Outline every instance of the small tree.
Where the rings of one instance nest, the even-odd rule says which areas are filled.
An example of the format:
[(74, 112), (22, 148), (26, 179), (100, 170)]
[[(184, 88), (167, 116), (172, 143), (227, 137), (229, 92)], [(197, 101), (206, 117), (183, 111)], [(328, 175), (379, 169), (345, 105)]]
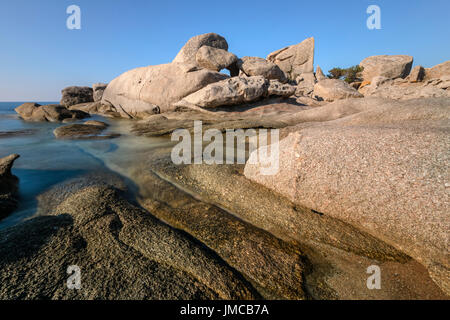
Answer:
[(363, 67), (359, 66), (360, 65), (356, 65), (346, 69), (338, 68), (334, 68), (328, 71), (329, 72), (328, 77), (328, 78), (333, 79), (341, 79), (349, 83), (360, 80), (359, 75), (363, 70)]

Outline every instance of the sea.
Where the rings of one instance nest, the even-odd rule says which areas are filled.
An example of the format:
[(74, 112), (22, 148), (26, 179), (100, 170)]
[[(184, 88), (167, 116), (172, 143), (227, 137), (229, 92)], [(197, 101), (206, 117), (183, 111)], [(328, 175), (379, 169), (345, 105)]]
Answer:
[[(144, 154), (152, 149), (167, 143), (167, 139), (139, 137), (130, 134), (132, 121), (123, 119), (114, 120), (92, 115), (90, 119), (103, 121), (110, 124), (109, 131), (122, 134), (119, 138), (107, 140), (57, 140), (52, 131), (63, 124), (47, 122), (29, 122), (22, 120), (14, 110), (18, 106), (24, 102), (0, 102), (0, 158), (15, 153), (21, 155), (15, 162), (11, 172), (19, 178), (19, 206), (12, 214), (0, 221), (0, 229), (6, 228), (33, 217), (37, 208), (37, 196), (54, 185), (87, 173), (107, 169), (112, 170), (125, 176), (136, 159), (138, 154)], [(37, 102), (42, 105), (55, 104), (59, 102)]]

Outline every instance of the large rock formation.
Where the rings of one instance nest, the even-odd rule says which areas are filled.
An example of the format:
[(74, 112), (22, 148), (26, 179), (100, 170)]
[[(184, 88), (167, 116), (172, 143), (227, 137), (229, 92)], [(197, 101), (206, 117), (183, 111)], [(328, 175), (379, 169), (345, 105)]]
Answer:
[(437, 78), (441, 78), (444, 76), (450, 76), (450, 60), (443, 63), (437, 65), (431, 68), (426, 68), (425, 71), (425, 80), (428, 80)]
[(94, 101), (93, 94), (93, 89), (89, 87), (69, 86), (71, 87), (64, 88), (62, 91), (62, 98), (60, 102), (61, 105), (67, 107), (81, 103), (92, 102)]
[(84, 118), (89, 117), (88, 113), (78, 110), (69, 110), (63, 106), (59, 105), (46, 105), (42, 106), (36, 103), (25, 103), (14, 109), (20, 116), (23, 120), (30, 121), (39, 121), (58, 122), (62, 121), (66, 119), (71, 119), (75, 120)]
[(314, 39), (315, 38), (311, 37), (296, 45), (289, 46), (271, 53), (267, 56), (267, 60), (273, 62), (279, 66), (282, 71), (286, 74), (289, 79), (294, 80), (303, 73), (314, 73)]
[(271, 79), (278, 80), (281, 82), (286, 82), (287, 79), (283, 71), (275, 64), (262, 58), (256, 57), (243, 57), (237, 62), (237, 66), (238, 66), (241, 72), (247, 76), (262, 76), (267, 79)]
[(413, 62), (413, 57), (405, 55), (381, 55), (377, 56), (372, 56), (367, 58), (362, 61), (359, 65), (364, 68), (362, 72), (362, 76), (364, 81), (371, 81), (374, 77), (378, 76), (382, 76), (391, 79), (401, 78), (405, 78), (410, 73)]
[[(402, 102), (375, 98), (366, 98), (338, 101), (325, 106), (300, 112), (290, 118), (291, 123), (301, 123), (290, 129), (291, 134), (279, 143), (279, 171), (274, 175), (261, 175), (259, 165), (246, 164), (245, 172), (247, 177), (288, 197), (293, 202), (349, 223), (391, 244), (424, 264), (435, 281), (445, 292), (450, 293), (448, 252), (450, 215), (448, 187), (450, 179), (448, 168), (450, 164), (450, 137), (449, 133), (450, 119), (450, 99), (421, 99)], [(300, 124), (308, 121), (308, 125)], [(256, 152), (250, 156), (256, 157)]]
[(314, 90), (313, 95), (318, 99), (327, 101), (331, 102), (337, 100), (351, 98), (359, 98), (364, 96), (344, 81), (336, 79), (324, 79), (314, 85)]
[(276, 80), (268, 80), (261, 76), (244, 77), (234, 77), (211, 84), (200, 90), (191, 94), (176, 104), (179, 107), (187, 107), (215, 108), (221, 106), (225, 106), (238, 105), (243, 103), (252, 102), (264, 97), (272, 95), (289, 96), (294, 93), (295, 87), (288, 84), (282, 84)]
[(20, 156), (17, 154), (12, 154), (8, 156), (0, 159), (0, 219), (4, 218), (14, 210), (17, 206), (17, 200), (16, 196), (18, 181), (17, 177), (11, 173), (11, 169), (15, 160)]
[(205, 69), (200, 69), (194, 65), (190, 65), (183, 63), (172, 63), (138, 68), (128, 71), (111, 81), (103, 94), (102, 103), (108, 105), (112, 105), (121, 114), (125, 117), (138, 118), (150, 114), (161, 113), (173, 110), (173, 105), (178, 101), (212, 83), (228, 78), (225, 74)]

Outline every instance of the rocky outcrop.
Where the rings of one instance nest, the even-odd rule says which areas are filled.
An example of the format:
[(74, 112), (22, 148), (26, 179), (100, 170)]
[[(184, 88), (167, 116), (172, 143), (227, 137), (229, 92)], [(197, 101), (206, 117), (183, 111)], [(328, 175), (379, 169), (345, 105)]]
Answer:
[(425, 71), (425, 75), (424, 79), (427, 80), (439, 78), (441, 78), (444, 76), (450, 76), (450, 60), (443, 63), (437, 65), (431, 68), (426, 68)]
[(409, 75), (405, 78), (410, 82), (418, 82), (423, 80), (425, 75), (425, 69), (421, 66), (415, 66), (411, 71)]
[(56, 138), (63, 139), (81, 139), (88, 140), (109, 139), (118, 137), (120, 134), (113, 133), (101, 134), (109, 125), (100, 121), (87, 121), (82, 124), (71, 124), (59, 127), (54, 130), (54, 134)]
[(262, 58), (256, 57), (243, 57), (236, 63), (242, 73), (247, 76), (262, 76), (267, 79), (273, 79), (278, 80), (281, 82), (286, 82), (287, 79), (283, 71), (275, 64)]
[(359, 65), (364, 68), (362, 72), (362, 77), (364, 81), (371, 81), (373, 77), (380, 76), (385, 77), (389, 79), (404, 78), (409, 75), (413, 62), (413, 57), (405, 55), (380, 55), (378, 56), (372, 56), (367, 58), (362, 61)]
[(64, 88), (62, 91), (62, 98), (60, 102), (61, 106), (67, 107), (81, 103), (92, 102), (94, 101), (93, 94), (93, 89), (89, 87), (69, 86), (71, 87)]
[(18, 201), (16, 195), (19, 181), (17, 177), (11, 173), (11, 169), (15, 160), (20, 157), (18, 154), (12, 154), (8, 156), (0, 159), (0, 220), (8, 215), (17, 207)]
[[(448, 195), (449, 179), (448, 170), (450, 141), (448, 131), (450, 124), (450, 99), (419, 99), (402, 102), (376, 98), (366, 98), (334, 102), (325, 106), (300, 112), (291, 118), (292, 123), (299, 123), (296, 130), (291, 127), (289, 136), (281, 141), (279, 147), (279, 171), (274, 175), (261, 175), (259, 165), (246, 164), (245, 176), (282, 194), (296, 203), (351, 224), (391, 244), (424, 264), (435, 281), (446, 293), (450, 294), (448, 249), (450, 224)], [(300, 122), (308, 122), (307, 127)]]
[(58, 122), (62, 121), (66, 119), (72, 119), (76, 120), (85, 118), (90, 116), (88, 113), (78, 110), (70, 110), (60, 105), (46, 105), (42, 106), (36, 103), (25, 103), (14, 109), (22, 119), (28, 121), (39, 121)]
[(444, 76), (444, 79), (434, 79), (421, 82), (412, 82), (407, 79), (399, 79), (393, 80), (383, 77), (377, 77), (373, 78), (371, 83), (359, 89), (359, 92), (366, 96), (370, 96), (393, 99), (396, 100), (405, 100), (419, 98), (444, 97), (450, 97), (450, 75), (448, 81)]
[(235, 55), (225, 50), (212, 47), (204, 45), (197, 50), (196, 57), (196, 61), (199, 66), (213, 71), (219, 71), (226, 68), (229, 69), (232, 65), (236, 63), (238, 59)]
[(175, 103), (192, 93), (197, 91), (209, 84), (228, 78), (225, 74), (205, 69), (200, 69), (193, 65), (188, 65), (180, 63), (173, 63), (161, 65), (142, 67), (128, 71), (111, 81), (103, 94), (102, 103), (113, 106), (122, 116), (134, 118), (144, 117), (149, 114), (162, 113), (172, 110)]
[(314, 73), (314, 38), (311, 37), (296, 45), (289, 46), (271, 53), (267, 56), (267, 60), (268, 60), (278, 65), (280, 68), (287, 76), (291, 80), (295, 80), (300, 75), (304, 73)]
[(344, 81), (336, 79), (324, 79), (314, 85), (314, 90), (313, 94), (317, 99), (331, 102), (336, 100), (352, 98), (359, 98), (364, 96)]
[(290, 96), (296, 88), (288, 84), (282, 84), (275, 80), (268, 80), (261, 76), (253, 76), (251, 77), (234, 77), (211, 84), (200, 90), (186, 97), (176, 104), (177, 107), (198, 108), (215, 108), (221, 106), (229, 106), (252, 102), (269, 95), (275, 95)]
[(107, 86), (107, 84), (103, 83), (95, 83), (97, 84), (93, 84), (93, 100), (94, 102), (98, 102), (101, 101), (103, 94), (103, 93)]
[[(261, 297), (249, 282), (207, 247), (183, 233), (163, 223), (148, 212), (129, 203), (124, 197), (124, 183), (116, 177), (101, 173), (72, 180), (53, 188), (39, 197), (39, 216), (0, 232), (0, 299), (98, 299), (102, 300), (147, 299), (253, 299)], [(81, 290), (71, 290), (67, 288), (68, 266), (77, 265), (81, 273)]]
[(296, 78), (297, 86), (296, 90), (295, 95), (299, 97), (313, 97), (313, 95), (314, 87), (317, 81), (315, 76), (314, 73), (304, 73), (302, 74)]
[(318, 81), (319, 81), (327, 79), (327, 78), (324, 74), (322, 70), (319, 66), (317, 66), (315, 74), (315, 76), (317, 80)]
[(207, 34), (198, 35), (191, 38), (182, 48), (172, 62), (177, 63), (190, 64), (197, 65), (197, 59), (196, 61), (197, 51), (203, 46), (207, 46), (228, 51), (228, 44), (226, 40), (221, 36), (215, 33), (205, 33)]

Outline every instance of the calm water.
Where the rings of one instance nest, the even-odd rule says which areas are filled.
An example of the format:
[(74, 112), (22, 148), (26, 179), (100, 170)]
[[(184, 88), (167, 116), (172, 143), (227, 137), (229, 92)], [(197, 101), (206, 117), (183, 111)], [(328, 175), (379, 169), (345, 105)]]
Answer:
[[(91, 171), (95, 171), (107, 167), (126, 175), (127, 166), (132, 166), (134, 161), (138, 161), (134, 155), (144, 153), (159, 145), (164, 144), (167, 140), (143, 138), (132, 136), (128, 133), (131, 122), (127, 120), (111, 120), (96, 116), (91, 117), (111, 124), (110, 131), (122, 133), (120, 138), (109, 140), (76, 141), (72, 140), (56, 140), (52, 131), (62, 124), (45, 122), (28, 122), (21, 120), (13, 109), (23, 102), (0, 102), (0, 158), (16, 152), (21, 157), (15, 161), (13, 172), (19, 179), (19, 194), (20, 200), (19, 208), (8, 217), (0, 221), (0, 229), (17, 223), (34, 215), (37, 205), (36, 196), (53, 185)], [(1, 135), (5, 132), (16, 132), (16, 134)], [(39, 102), (43, 105), (53, 102)]]

